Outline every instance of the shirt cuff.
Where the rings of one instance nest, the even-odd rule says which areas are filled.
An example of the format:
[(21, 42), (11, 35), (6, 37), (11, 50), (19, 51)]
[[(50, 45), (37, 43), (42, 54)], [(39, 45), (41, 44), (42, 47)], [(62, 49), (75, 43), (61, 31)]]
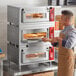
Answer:
[(65, 47), (66, 41), (67, 40), (62, 40), (62, 46)]

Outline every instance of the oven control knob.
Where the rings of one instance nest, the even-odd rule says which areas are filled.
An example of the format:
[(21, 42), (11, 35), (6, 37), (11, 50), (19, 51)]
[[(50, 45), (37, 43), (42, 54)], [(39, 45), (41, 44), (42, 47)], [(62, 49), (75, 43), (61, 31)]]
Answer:
[(47, 51), (49, 51), (49, 48), (46, 48)]
[(25, 50), (22, 49), (21, 51), (23, 52)]
[(48, 50), (50, 48), (45, 48)]
[(29, 47), (27, 44), (26, 47)]

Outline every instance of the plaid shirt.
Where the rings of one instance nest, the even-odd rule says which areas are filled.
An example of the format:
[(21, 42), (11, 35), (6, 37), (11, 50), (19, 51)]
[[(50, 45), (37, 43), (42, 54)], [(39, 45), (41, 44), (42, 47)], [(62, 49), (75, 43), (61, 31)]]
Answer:
[[(64, 47), (71, 49), (75, 47), (76, 45), (76, 29), (71, 26), (66, 26), (68, 27), (64, 27), (66, 28), (60, 32), (62, 33), (66, 36), (65, 37), (63, 40), (63, 41), (67, 41), (66, 42)], [(63, 42), (62, 41), (62, 43), (63, 43)]]

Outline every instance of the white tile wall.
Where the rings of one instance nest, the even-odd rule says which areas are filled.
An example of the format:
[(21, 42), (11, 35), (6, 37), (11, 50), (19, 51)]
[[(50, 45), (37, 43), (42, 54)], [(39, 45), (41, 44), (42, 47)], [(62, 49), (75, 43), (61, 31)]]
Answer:
[(6, 23), (7, 25), (7, 20), (6, 7), (5, 8), (2, 6), (0, 6), (0, 49), (1, 47), (3, 51), (6, 51), (6, 43), (7, 37), (7, 33), (6, 28), (7, 30), (7, 26)]

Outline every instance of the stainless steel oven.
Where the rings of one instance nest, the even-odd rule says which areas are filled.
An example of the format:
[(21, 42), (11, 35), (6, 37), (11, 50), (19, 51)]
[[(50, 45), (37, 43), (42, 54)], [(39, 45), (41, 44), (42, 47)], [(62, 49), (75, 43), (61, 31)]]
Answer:
[(33, 7), (35, 8), (32, 7), (30, 8), (22, 8), (21, 13), (22, 19), (21, 19), (23, 23), (28, 22), (39, 22), (44, 21), (42, 22), (47, 21), (54, 21), (54, 8), (52, 7)]
[(40, 61), (49, 60), (49, 51), (48, 53), (49, 50), (45, 49), (49, 47), (43, 47), (46, 45), (43, 46), (44, 43), (38, 43), (36, 44), (28, 44), (28, 48), (27, 49), (23, 47), (22, 49), (21, 47), (22, 51), (22, 63), (29, 63), (27, 64), (39, 61), (40, 63)]
[(8, 10), (7, 8), (8, 14), (8, 23), (7, 30), (8, 28), (7, 33), (8, 33), (7, 36), (8, 43), (7, 44), (7, 57), (9, 61), (14, 63), (21, 68), (21, 67), (26, 65), (35, 64), (49, 62), (54, 61), (54, 54), (55, 56), (54, 52), (55, 52), (53, 47), (50, 42), (44, 42), (43, 43), (42, 38), (48, 37), (46, 38), (54, 38), (54, 26), (55, 24), (54, 19), (55, 7), (53, 6), (54, 7), (49, 6), (39, 7), (26, 7), (20, 6), (22, 7), (18, 6), (8, 6)]
[(53, 53), (54, 54), (54, 52), (55, 51), (50, 51), (50, 47), (52, 47), (51, 43), (49, 42), (44, 42), (43, 43), (42, 38), (46, 38), (44, 37), (48, 38), (52, 38), (54, 34), (54, 28), (53, 30), (55, 22), (47, 22), (39, 23), (40, 22), (36, 23), (26, 24), (26, 27), (24, 24), (22, 28), (20, 28), (20, 43), (21, 47), (20, 45), (21, 57), (21, 63), (23, 64), (27, 64), (28, 62), (28, 64), (33, 62), (37, 62), (38, 60), (38, 62), (45, 61), (51, 61), (49, 60), (53, 61), (54, 59), (54, 55), (52, 57), (53, 57), (53, 59), (50, 58), (51, 54)]

